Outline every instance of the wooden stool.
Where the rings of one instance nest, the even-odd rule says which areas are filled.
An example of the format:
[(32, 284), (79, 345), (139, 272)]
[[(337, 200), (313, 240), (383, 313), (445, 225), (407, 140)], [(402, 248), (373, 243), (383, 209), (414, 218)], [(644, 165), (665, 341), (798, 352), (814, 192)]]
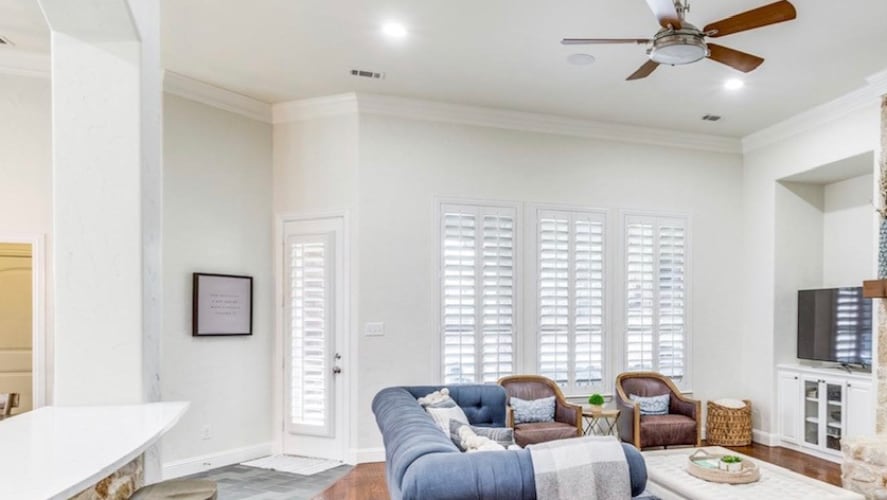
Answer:
[(138, 489), (131, 498), (131, 500), (216, 500), (217, 496), (217, 487), (214, 481), (194, 479), (175, 479), (161, 482), (146, 486)]

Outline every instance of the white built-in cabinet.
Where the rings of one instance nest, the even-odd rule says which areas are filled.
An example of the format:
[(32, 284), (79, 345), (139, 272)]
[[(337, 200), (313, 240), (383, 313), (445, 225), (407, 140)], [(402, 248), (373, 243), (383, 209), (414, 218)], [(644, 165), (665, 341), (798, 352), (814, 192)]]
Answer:
[(874, 434), (874, 410), (871, 373), (853, 373), (827, 368), (822, 369), (787, 365), (780, 365), (777, 374), (778, 406), (778, 433), (782, 443), (819, 455), (841, 456), (841, 439), (851, 436), (865, 436)]

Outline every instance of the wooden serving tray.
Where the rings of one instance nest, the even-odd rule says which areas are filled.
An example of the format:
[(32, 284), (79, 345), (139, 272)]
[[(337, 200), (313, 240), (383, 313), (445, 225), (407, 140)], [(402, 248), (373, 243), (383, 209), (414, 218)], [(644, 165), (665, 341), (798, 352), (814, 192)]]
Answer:
[(701, 464), (701, 462), (708, 461), (718, 462), (725, 455), (710, 454), (701, 449), (695, 451), (688, 459), (687, 472), (697, 478), (712, 482), (731, 484), (745, 484), (754, 482), (760, 480), (760, 472), (758, 467), (754, 462), (743, 456), (741, 471), (734, 472), (730, 472), (716, 468), (707, 467)]

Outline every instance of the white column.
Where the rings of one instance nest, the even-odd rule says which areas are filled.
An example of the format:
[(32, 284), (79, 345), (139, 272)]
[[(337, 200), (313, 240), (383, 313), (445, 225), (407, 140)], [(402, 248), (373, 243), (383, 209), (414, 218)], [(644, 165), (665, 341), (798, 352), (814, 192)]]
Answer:
[(52, 32), (52, 86), (54, 289), (54, 405), (135, 403), (158, 399), (158, 364), (160, 316), (161, 156), (161, 77), (159, 64), (157, 0), (104, 0), (39, 0)]

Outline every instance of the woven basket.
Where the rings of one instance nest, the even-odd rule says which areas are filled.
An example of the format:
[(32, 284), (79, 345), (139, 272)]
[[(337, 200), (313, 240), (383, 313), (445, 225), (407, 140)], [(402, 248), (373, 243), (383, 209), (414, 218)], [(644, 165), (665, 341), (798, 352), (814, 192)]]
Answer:
[(751, 404), (750, 400), (744, 400), (745, 408), (732, 409), (721, 406), (709, 401), (707, 405), (706, 440), (709, 445), (730, 446), (746, 446), (752, 443)]

